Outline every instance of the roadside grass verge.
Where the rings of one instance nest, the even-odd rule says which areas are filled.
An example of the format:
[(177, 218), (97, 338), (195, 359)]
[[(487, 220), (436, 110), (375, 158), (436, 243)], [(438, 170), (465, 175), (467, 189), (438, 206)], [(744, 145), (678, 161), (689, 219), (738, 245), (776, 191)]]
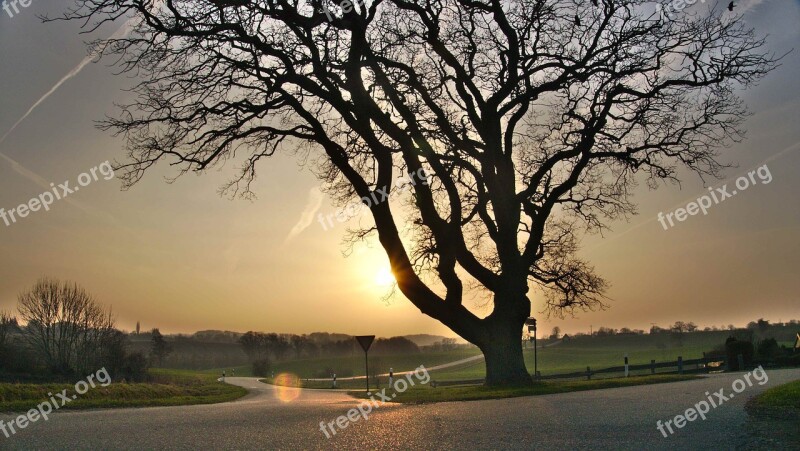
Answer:
[(799, 380), (768, 389), (756, 397), (752, 400), (753, 406), (758, 409), (795, 409), (800, 415), (800, 380)]
[[(623, 387), (664, 383), (699, 379), (704, 376), (688, 375), (655, 375), (653, 376), (637, 376), (625, 378), (616, 378), (570, 381), (547, 381), (535, 382), (532, 386), (518, 387), (457, 386), (432, 388), (428, 385), (417, 385), (402, 393), (397, 393), (394, 402), (415, 404), (426, 403), (496, 399), (530, 396)], [(352, 391), (348, 394), (357, 398), (368, 398), (364, 391)], [(388, 395), (393, 394), (387, 390)]]
[(746, 406), (748, 417), (745, 428), (749, 436), (758, 437), (758, 447), (765, 449), (800, 449), (800, 430), (797, 419), (800, 414), (800, 380), (770, 388), (769, 389), (749, 400)]
[[(65, 404), (61, 409), (72, 409), (128, 407), (164, 406), (220, 403), (234, 400), (243, 396), (248, 392), (243, 388), (218, 382), (216, 376), (186, 371), (158, 369), (151, 369), (149, 373), (151, 381), (146, 383), (123, 383), (115, 382), (103, 388), (98, 382), (95, 388), (91, 388), (84, 394)], [(46, 384), (29, 384), (1, 383), (0, 388), (0, 412), (15, 412), (26, 411), (49, 399), (51, 392), (54, 396), (66, 389), (69, 396), (75, 393), (73, 384), (64, 383)]]

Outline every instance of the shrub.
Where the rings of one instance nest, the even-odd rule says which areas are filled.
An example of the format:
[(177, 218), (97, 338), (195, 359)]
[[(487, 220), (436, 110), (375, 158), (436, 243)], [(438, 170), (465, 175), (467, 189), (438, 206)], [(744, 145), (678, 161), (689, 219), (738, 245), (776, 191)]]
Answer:
[(759, 358), (766, 358), (770, 359), (775, 357), (781, 354), (781, 350), (777, 342), (774, 338), (766, 338), (768, 339), (761, 340), (758, 344), (757, 349)]
[[(735, 339), (731, 340), (732, 337), (726, 341), (726, 356), (728, 364), (728, 369), (732, 371), (743, 370), (747, 367), (752, 365), (754, 353), (754, 347), (751, 341), (742, 341)], [(739, 354), (743, 356), (744, 364), (744, 368), (740, 368), (738, 358)]]
[(260, 359), (253, 361), (252, 366), (253, 371), (253, 375), (257, 377), (268, 377), (271, 366), (268, 359)]
[(123, 366), (120, 372), (120, 375), (130, 382), (143, 382), (147, 379), (148, 359), (142, 352), (132, 352), (125, 357)]

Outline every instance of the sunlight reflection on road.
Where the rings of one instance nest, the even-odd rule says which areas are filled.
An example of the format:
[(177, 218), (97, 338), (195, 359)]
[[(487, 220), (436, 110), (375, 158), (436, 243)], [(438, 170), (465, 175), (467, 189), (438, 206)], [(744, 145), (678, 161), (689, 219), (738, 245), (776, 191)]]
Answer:
[(277, 398), (282, 402), (289, 403), (293, 401), (299, 397), (301, 391), (300, 386), (300, 380), (298, 376), (290, 373), (280, 373), (275, 379), (274, 383), (276, 387), (275, 393)]

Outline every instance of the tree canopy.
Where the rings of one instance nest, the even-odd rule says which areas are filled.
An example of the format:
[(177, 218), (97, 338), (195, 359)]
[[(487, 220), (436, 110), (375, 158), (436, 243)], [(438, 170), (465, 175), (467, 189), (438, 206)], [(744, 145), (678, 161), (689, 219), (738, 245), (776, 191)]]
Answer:
[[(545, 306), (556, 313), (601, 306), (607, 284), (577, 253), (580, 234), (601, 231), (609, 221), (636, 212), (628, 196), (638, 180), (653, 185), (676, 179), (681, 168), (714, 178), (723, 167), (717, 152), (741, 138), (746, 110), (736, 92), (757, 82), (776, 65), (776, 58), (763, 52), (764, 42), (736, 16), (718, 7), (707, 14), (684, 11), (669, 21), (644, 0), (376, 0), (367, 4), (321, 0), (156, 1), (150, 0), (81, 0), (65, 18), (85, 21), (90, 28), (132, 17), (129, 35), (94, 43), (97, 51), (140, 80), (134, 100), (103, 125), (125, 136), (129, 157), (119, 164), (127, 187), (139, 181), (146, 171), (162, 160), (179, 169), (179, 174), (206, 170), (234, 160), (241, 170), (221, 191), (249, 197), (259, 164), (278, 152), (296, 152), (319, 177), (328, 193), (342, 203), (380, 191), (390, 192), (396, 175), (424, 170), (433, 181), (416, 185), (404, 209), (385, 202), (369, 205), (375, 224), (351, 232), (356, 240), (375, 233), (386, 251), (401, 292), (424, 313), (439, 320), (489, 354), (490, 341), (512, 347), (531, 308), (529, 288), (542, 287)], [(481, 292), (491, 298), (492, 314), (482, 319), (464, 306), (465, 292)]]

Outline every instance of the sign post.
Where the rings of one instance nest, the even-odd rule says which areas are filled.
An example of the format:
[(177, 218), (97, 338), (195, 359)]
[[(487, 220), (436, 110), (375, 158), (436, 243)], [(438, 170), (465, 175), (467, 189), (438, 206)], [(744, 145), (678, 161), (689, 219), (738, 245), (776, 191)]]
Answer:
[(355, 337), (361, 346), (365, 353), (366, 380), (366, 390), (368, 394), (370, 392), (369, 387), (369, 378), (368, 355), (368, 351), (375, 338), (374, 334), (367, 336), (357, 336)]
[(538, 369), (537, 342), (537, 332), (536, 319), (533, 317), (529, 317), (525, 323), (528, 327), (528, 332), (533, 333), (534, 351), (534, 375), (537, 380), (539, 376)]
[(628, 377), (629, 375), (629, 359), (627, 353), (624, 358), (624, 373), (625, 377)]

